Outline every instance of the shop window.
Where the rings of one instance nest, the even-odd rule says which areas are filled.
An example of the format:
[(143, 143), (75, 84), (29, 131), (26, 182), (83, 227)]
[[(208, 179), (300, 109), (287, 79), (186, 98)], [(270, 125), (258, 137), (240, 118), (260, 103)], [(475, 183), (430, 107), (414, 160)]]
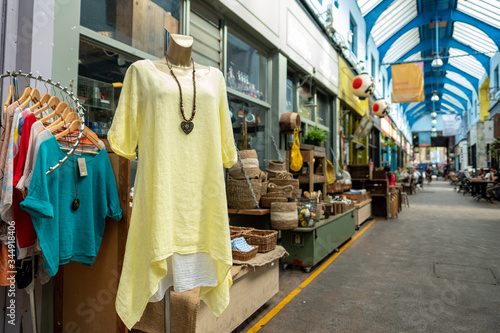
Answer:
[(127, 0), (86, 0), (81, 2), (81, 16), (80, 25), (97, 32), (102, 35), (119, 41), (145, 52), (160, 58), (164, 56), (166, 48), (168, 33), (179, 33), (180, 6), (181, 0), (143, 0), (139, 1)]
[(330, 105), (328, 97), (323, 94), (319, 93), (317, 94), (318, 104), (318, 116), (316, 122), (321, 125), (329, 127), (328, 126), (328, 119), (330, 112)]
[(287, 82), (286, 95), (287, 100), (286, 111), (289, 112), (294, 112), (295, 108), (295, 93), (294, 95), (295, 86), (293, 81), (291, 78), (287, 78)]
[(301, 115), (301, 119), (306, 119), (312, 121), (314, 121), (314, 114), (315, 104), (314, 97), (312, 93), (310, 88), (302, 87), (301, 86), (298, 90), (299, 100), (299, 114)]
[(260, 106), (229, 95), (229, 108), (233, 125), (233, 131), (236, 144), (239, 150), (252, 149), (256, 149), (259, 159), (260, 168), (263, 169), (265, 168), (266, 149), (267, 145), (266, 140), (266, 120), (267, 110)]
[(494, 70), (493, 81), (493, 87), (498, 89), (500, 87), (499, 84), (500, 77), (499, 74), (499, 66), (497, 65)]
[(349, 33), (350, 35), (348, 39), (351, 50), (356, 57), (357, 57), (357, 25), (353, 17), (351, 15), (350, 18), (350, 31)]
[(376, 63), (375, 58), (372, 54), (371, 56), (371, 67), (372, 75), (375, 79), (377, 74), (376, 71)]
[(264, 54), (231, 33), (228, 33), (227, 42), (227, 86), (254, 98), (265, 101), (267, 98), (267, 58)]

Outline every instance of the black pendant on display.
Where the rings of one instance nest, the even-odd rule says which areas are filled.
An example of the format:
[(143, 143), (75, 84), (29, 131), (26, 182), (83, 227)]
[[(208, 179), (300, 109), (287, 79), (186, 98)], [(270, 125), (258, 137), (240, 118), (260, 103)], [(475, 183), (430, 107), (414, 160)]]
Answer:
[(75, 211), (76, 210), (79, 208), (80, 204), (80, 202), (78, 198), (75, 198), (73, 202), (72, 203), (72, 207)]
[(184, 132), (186, 135), (190, 133), (193, 129), (194, 127), (194, 123), (190, 121), (185, 121), (181, 122), (181, 128)]

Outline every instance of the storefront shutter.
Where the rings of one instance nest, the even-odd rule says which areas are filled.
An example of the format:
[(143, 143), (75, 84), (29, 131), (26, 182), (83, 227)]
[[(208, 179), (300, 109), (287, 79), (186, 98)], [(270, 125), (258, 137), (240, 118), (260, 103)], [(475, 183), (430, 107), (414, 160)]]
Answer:
[(221, 59), (221, 34), (219, 25), (209, 21), (200, 15), (192, 11), (190, 12), (190, 25), (189, 30), (190, 34), (194, 39), (192, 56), (195, 61), (196, 62), (203, 65), (212, 66), (220, 69)]

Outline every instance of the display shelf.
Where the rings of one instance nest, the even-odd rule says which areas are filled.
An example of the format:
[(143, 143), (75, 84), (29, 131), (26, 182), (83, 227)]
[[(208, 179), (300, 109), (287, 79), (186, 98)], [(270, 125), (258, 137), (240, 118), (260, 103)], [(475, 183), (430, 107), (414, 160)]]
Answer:
[[(315, 174), (313, 176), (313, 182), (314, 184), (323, 183), (325, 182), (325, 178), (323, 175)], [(299, 175), (299, 180), (300, 184), (308, 184), (310, 183), (310, 179), (308, 175), (301, 175), (300, 177)]]
[[(308, 163), (307, 173), (294, 173), (295, 176), (299, 175), (299, 180), (300, 184), (305, 185), (309, 184), (308, 192), (314, 192), (314, 184), (322, 184), (322, 193), (324, 197), (327, 192), (326, 177), (324, 176), (326, 173), (326, 154), (324, 154), (324, 147), (316, 147), (320, 149), (317, 149), (311, 145), (301, 145), (301, 148), (306, 147), (311, 149), (305, 150), (301, 149), (301, 154), (303, 158), (303, 163)], [(321, 159), (323, 168), (322, 169), (322, 173), (314, 174), (314, 161), (320, 159)], [(287, 168), (289, 171), (290, 159), (290, 151), (287, 151)]]
[(248, 215), (259, 216), (266, 215), (270, 213), (270, 209), (228, 209), (228, 213), (231, 214)]

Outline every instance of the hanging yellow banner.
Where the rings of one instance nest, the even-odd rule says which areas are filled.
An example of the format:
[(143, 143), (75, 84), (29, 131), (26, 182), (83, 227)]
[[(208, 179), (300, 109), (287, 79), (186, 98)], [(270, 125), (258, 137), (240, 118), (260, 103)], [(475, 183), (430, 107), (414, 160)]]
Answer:
[(424, 66), (422, 61), (416, 63), (400, 64), (391, 66), (393, 85), (392, 103), (399, 103), (420, 102), (425, 100), (424, 89), (423, 70)]

